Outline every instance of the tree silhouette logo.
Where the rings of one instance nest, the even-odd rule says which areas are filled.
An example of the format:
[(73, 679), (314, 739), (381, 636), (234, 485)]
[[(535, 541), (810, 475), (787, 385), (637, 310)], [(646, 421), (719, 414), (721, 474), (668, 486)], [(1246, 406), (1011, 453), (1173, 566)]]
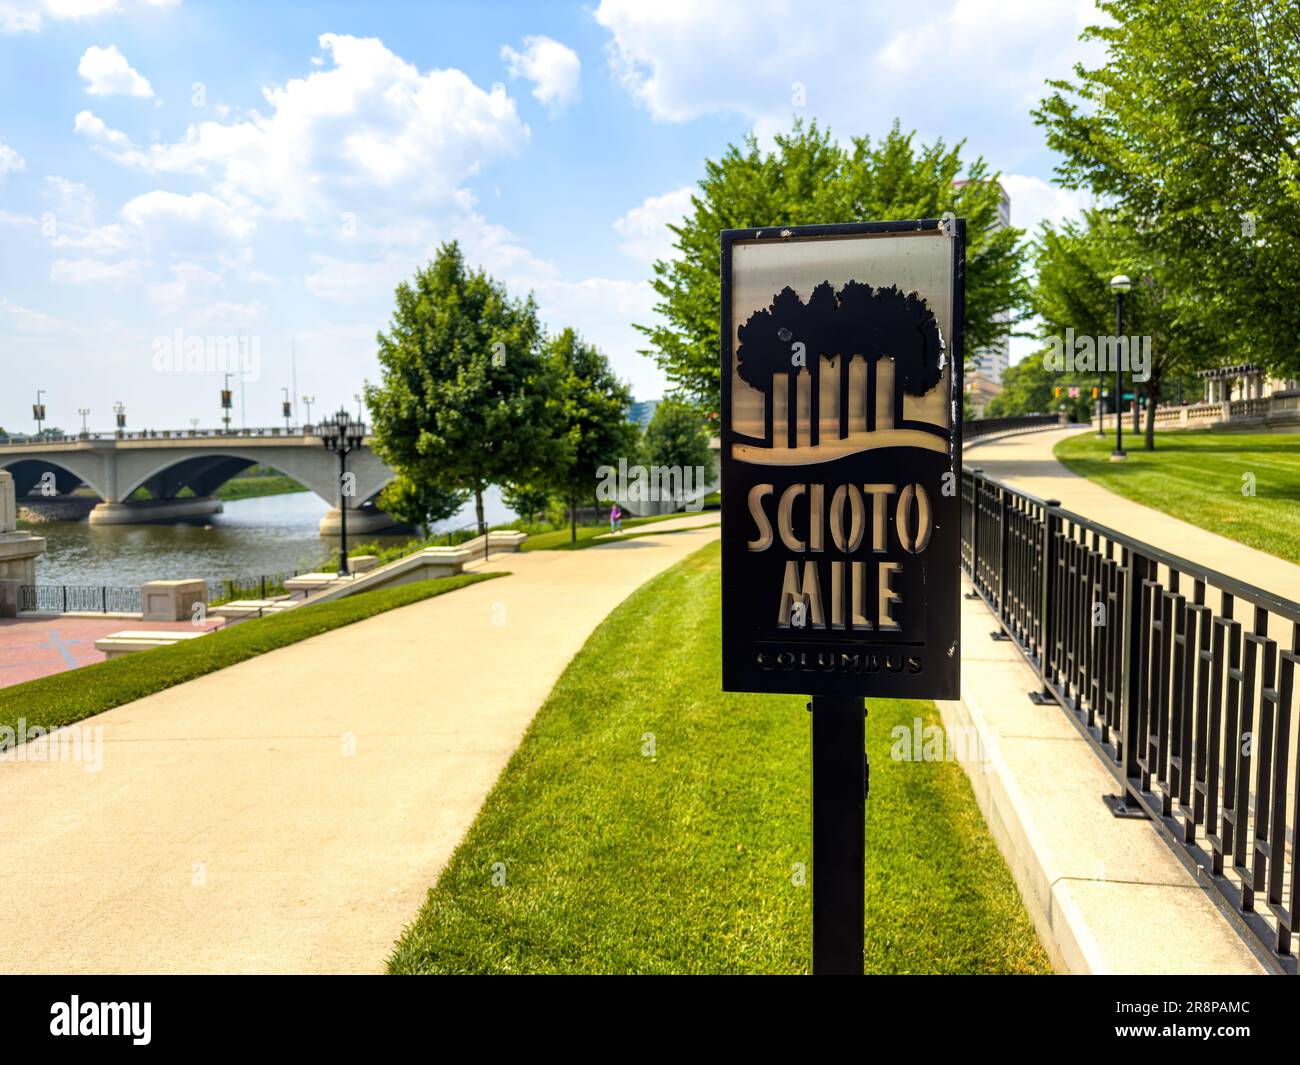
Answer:
[[(944, 343), (934, 313), (916, 292), (905, 294), (895, 286), (877, 288), (851, 279), (838, 292), (828, 280), (816, 285), (806, 302), (788, 285), (774, 297), (769, 307), (754, 312), (738, 329), (737, 374), (742, 382), (764, 395), (763, 438), (740, 438), (746, 460), (756, 462), (789, 462), (797, 451), (802, 462), (915, 441), (917, 431), (946, 440), (947, 426), (904, 418), (904, 396), (921, 397), (931, 392), (941, 381), (945, 364)], [(892, 362), (892, 392), (882, 414), (878, 386), (881, 363)], [(834, 428), (828, 433), (822, 423), (823, 392), (828, 392)], [(778, 401), (784, 399), (784, 425), (777, 427)], [(801, 422), (799, 396), (807, 395), (807, 415)], [(855, 405), (853, 377), (864, 380)], [(852, 372), (855, 358), (865, 364), (865, 374)]]

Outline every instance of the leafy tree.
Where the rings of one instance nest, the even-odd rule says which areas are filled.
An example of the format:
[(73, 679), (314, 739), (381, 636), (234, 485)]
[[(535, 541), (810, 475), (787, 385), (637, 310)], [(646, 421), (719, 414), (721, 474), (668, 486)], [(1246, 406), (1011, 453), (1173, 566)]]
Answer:
[[(1225, 357), (1223, 342), (1195, 308), (1188, 307), (1183, 298), (1188, 286), (1180, 263), (1171, 264), (1162, 257), (1161, 240), (1146, 227), (1114, 211), (1086, 211), (1084, 224), (1067, 223), (1058, 230), (1044, 224), (1036, 244), (1037, 280), (1033, 296), (1034, 307), (1042, 320), (1042, 336), (1064, 338), (1067, 327), (1077, 335), (1108, 336), (1115, 334), (1116, 298), (1109, 285), (1111, 277), (1122, 272), (1130, 277), (1134, 286), (1125, 298), (1124, 333), (1131, 337), (1150, 337), (1151, 359), (1148, 380), (1132, 384), (1146, 393), (1145, 447), (1154, 450), (1154, 412), (1166, 380)], [(1083, 373), (1074, 379), (1086, 384), (1094, 375)]]
[(503, 500), (508, 507), (521, 518), (530, 523), (536, 521), (539, 515), (544, 515), (549, 508), (553, 497), (549, 489), (544, 486), (539, 486), (529, 483), (503, 485)]
[(966, 166), (960, 156), (962, 144), (949, 148), (941, 141), (916, 148), (913, 134), (902, 134), (896, 124), (879, 143), (860, 136), (843, 148), (815, 124), (796, 123), (789, 133), (777, 136), (775, 151), (763, 153), (752, 135), (739, 147), (730, 145), (719, 161), (708, 160), (688, 217), (673, 229), (676, 257), (655, 262), (653, 286), (660, 297), (661, 324), (639, 327), (653, 345), (648, 351), (665, 371), (680, 397), (715, 411), (719, 394), (720, 230), (729, 228), (934, 217), (950, 212), (967, 220), (965, 343), (968, 352), (993, 343), (1022, 318), (1028, 288), (1021, 271), (1022, 230), (995, 227), (1001, 192), (994, 175), (980, 158)]
[(657, 408), (645, 431), (642, 444), (642, 463), (647, 466), (679, 467), (683, 471), (697, 467), (704, 469), (704, 483), (710, 482), (714, 474), (714, 456), (710, 445), (710, 435), (706, 420), (702, 419), (698, 410), (684, 402), (666, 399)]
[[(1096, 379), (1084, 380), (1087, 375), (1072, 375), (1053, 372), (1044, 365), (1044, 351), (1030, 353), (1005, 371), (1002, 378), (1002, 391), (989, 402), (986, 417), (1001, 417), (1066, 410), (1074, 420), (1086, 420), (1093, 407), (1092, 389), (1096, 386)], [(1071, 386), (1078, 386), (1079, 396), (1070, 399), (1068, 391)], [(1061, 395), (1055, 394), (1059, 387)]]
[(438, 485), (469, 492), (474, 496), (479, 532), (486, 532), (482, 495), (488, 484), (539, 479), (556, 453), (557, 399), (549, 361), (542, 356), (543, 335), (532, 296), (523, 302), (509, 297), (503, 286), (482, 272), (468, 269), (456, 242), (441, 245), (434, 260), (398, 287), (389, 332), (377, 334), (383, 382), (366, 387), (366, 400), (373, 420), (375, 452), (420, 486)]
[(636, 441), (636, 426), (627, 420), (627, 410), (632, 401), (630, 389), (615, 376), (605, 356), (591, 344), (584, 342), (573, 329), (567, 328), (549, 342), (547, 356), (557, 388), (559, 412), (555, 432), (561, 446), (545, 477), (545, 483), (565, 500), (570, 510), (571, 539), (576, 542), (577, 512), (580, 502), (594, 498), (599, 466), (617, 464), (619, 458), (629, 456)]
[(1293, 4), (1253, 0), (1102, 0), (1098, 6), (1108, 22), (1085, 30), (1084, 38), (1104, 45), (1104, 61), (1094, 69), (1076, 64), (1073, 80), (1051, 81), (1052, 92), (1034, 113), (1051, 146), (1064, 157), (1057, 174), (1067, 187), (1089, 189), (1144, 225), (1147, 247), (1164, 265), (1162, 284), (1177, 276), (1167, 298), (1180, 304), (1183, 321), (1195, 313), (1230, 343), (1231, 359), (1246, 358), (1292, 377), (1300, 365), (1300, 350), (1293, 341), (1300, 329), (1300, 47), (1300, 19)]
[(384, 488), (377, 501), (378, 506), (403, 523), (419, 527), (427, 538), (429, 526), (452, 517), (462, 508), (469, 497), (469, 493), (462, 489), (446, 488), (431, 482), (420, 482), (401, 473)]

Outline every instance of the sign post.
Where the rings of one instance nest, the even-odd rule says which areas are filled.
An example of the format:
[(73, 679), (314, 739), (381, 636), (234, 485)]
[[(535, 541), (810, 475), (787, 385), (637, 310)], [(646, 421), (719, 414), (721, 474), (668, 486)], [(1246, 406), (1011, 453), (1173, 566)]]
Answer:
[(728, 691), (809, 694), (812, 720), (813, 973), (863, 972), (866, 762), (864, 697), (955, 699), (959, 690), (960, 642), (959, 585), (964, 221), (950, 219), (727, 231), (722, 233), (722, 512), (723, 688)]

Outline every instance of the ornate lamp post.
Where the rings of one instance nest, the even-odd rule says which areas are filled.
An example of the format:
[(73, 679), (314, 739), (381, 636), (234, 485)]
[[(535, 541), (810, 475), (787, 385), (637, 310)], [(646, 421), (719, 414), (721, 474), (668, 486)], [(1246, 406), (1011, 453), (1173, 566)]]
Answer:
[(42, 434), (42, 424), (46, 417), (46, 408), (42, 401), (44, 390), (38, 390), (36, 402), (33, 406), (33, 413), (37, 428), (37, 437), (40, 438)]
[[(1116, 415), (1116, 446), (1110, 457), (1111, 461), (1125, 461), (1127, 456), (1122, 443), (1122, 420), (1121, 403), (1123, 395), (1122, 370), (1116, 349), (1115, 382), (1116, 399), (1115, 403)], [(1125, 275), (1121, 274), (1111, 278), (1110, 286), (1116, 295), (1116, 342), (1124, 336), (1123, 316), (1124, 296), (1132, 287), (1131, 280)]]
[(82, 418), (83, 423), (82, 434), (84, 436), (88, 436), (87, 418), (90, 412), (90, 408), (78, 408), (78, 413)]
[(283, 398), (282, 403), (282, 414), (285, 420), (285, 431), (286, 435), (290, 434), (292, 406), (289, 396), (289, 391), (287, 387), (282, 387)]
[(352, 451), (360, 447), (365, 435), (365, 425), (359, 420), (352, 420), (345, 407), (341, 407), (335, 416), (323, 419), (317, 430), (325, 447), (339, 457), (340, 560), (338, 574), (343, 577), (348, 575), (346, 515), (347, 507), (346, 497), (351, 494), (347, 489), (346, 457)]
[(113, 406), (116, 418), (116, 428), (119, 436), (124, 433), (126, 426), (126, 417), (125, 406), (122, 401), (116, 401)]
[(311, 411), (311, 407), (315, 400), (314, 396), (303, 395), (301, 398), (307, 409), (306, 426), (312, 426)]

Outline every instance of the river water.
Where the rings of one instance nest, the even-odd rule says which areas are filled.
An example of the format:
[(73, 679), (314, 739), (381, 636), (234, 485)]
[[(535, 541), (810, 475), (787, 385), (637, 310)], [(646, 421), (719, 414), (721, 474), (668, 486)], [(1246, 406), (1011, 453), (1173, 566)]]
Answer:
[[(224, 502), (223, 513), (189, 521), (131, 526), (92, 526), (85, 522), (50, 522), (23, 526), (47, 540), (47, 553), (37, 564), (38, 583), (47, 584), (135, 587), (146, 581), (162, 579), (247, 577), (316, 569), (337, 545), (338, 539), (320, 536), (317, 525), (329, 506), (311, 491)], [(496, 488), (485, 494), (485, 514), (489, 524), (508, 521), (515, 517), (502, 504)], [(459, 528), (474, 523), (473, 502), (451, 519), (435, 527), (435, 531)], [(350, 544), (379, 541), (384, 546), (410, 540), (406, 535), (367, 534), (349, 538)]]

